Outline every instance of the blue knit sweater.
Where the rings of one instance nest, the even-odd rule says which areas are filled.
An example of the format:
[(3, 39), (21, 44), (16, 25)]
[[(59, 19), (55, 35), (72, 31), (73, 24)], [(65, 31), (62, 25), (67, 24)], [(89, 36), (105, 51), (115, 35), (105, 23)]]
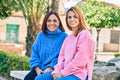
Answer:
[(35, 41), (32, 46), (32, 54), (30, 60), (30, 65), (32, 70), (36, 68), (34, 67), (40, 67), (40, 69), (44, 70), (49, 67), (53, 68), (56, 63), (57, 63), (59, 52), (63, 42), (67, 35), (66, 33), (61, 31), (59, 28), (59, 26), (55, 31), (51, 32), (47, 30), (46, 31), (47, 34), (42, 33), (44, 32), (39, 32), (37, 36)]

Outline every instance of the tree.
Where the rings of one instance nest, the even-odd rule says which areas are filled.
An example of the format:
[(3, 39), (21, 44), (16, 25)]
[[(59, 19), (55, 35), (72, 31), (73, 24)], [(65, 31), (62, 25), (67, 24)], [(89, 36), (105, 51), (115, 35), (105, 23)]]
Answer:
[(49, 0), (14, 0), (15, 2), (19, 7), (19, 8), (22, 12), (24, 16), (25, 20), (27, 24), (27, 30), (26, 45), (26, 55), (29, 56), (30, 56), (31, 52), (31, 47), (34, 41), (37, 34), (41, 29), (40, 28), (40, 23), (39, 23), (42, 16), (47, 10), (47, 7)]
[(108, 6), (107, 5), (107, 4), (103, 2), (99, 2), (94, 0), (86, 0), (85, 4), (84, 5), (78, 4), (78, 8), (79, 7), (82, 9), (88, 24), (92, 27), (93, 26), (97, 28), (104, 28), (104, 27), (108, 28), (112, 28), (120, 26), (120, 17), (119, 19), (120, 13), (120, 9), (117, 9), (111, 6), (112, 7)]
[(48, 11), (57, 11), (58, 13), (59, 5), (59, 0), (49, 0), (49, 6), (47, 7), (49, 7)]
[(0, 0), (0, 19), (3, 19), (10, 16), (12, 13), (12, 11), (18, 11), (19, 9), (17, 5), (15, 5), (16, 3), (12, 0)]

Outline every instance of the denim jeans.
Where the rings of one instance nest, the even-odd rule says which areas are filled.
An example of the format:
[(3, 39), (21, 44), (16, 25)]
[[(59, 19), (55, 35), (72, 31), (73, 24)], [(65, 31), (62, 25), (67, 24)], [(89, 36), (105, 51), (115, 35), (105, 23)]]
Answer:
[[(76, 76), (72, 75), (68, 75), (70, 76), (67, 76), (55, 79), (56, 80), (82, 80)], [(85, 80), (88, 80), (88, 76), (87, 76)]]

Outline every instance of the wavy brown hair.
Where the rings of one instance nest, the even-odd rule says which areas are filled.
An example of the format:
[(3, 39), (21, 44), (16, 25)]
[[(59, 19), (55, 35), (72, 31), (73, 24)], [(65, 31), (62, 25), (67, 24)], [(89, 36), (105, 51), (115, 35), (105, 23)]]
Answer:
[(75, 34), (76, 37), (79, 33), (81, 31), (84, 29), (87, 29), (87, 24), (85, 20), (84, 16), (82, 12), (79, 8), (75, 7), (72, 7), (67, 11), (66, 16), (66, 24), (68, 28), (68, 29), (72, 31), (71, 25), (70, 27), (67, 20), (68, 20), (67, 16), (68, 18), (68, 14), (71, 10), (72, 11), (76, 14), (74, 15), (79, 15), (77, 17), (79, 21), (78, 29), (77, 30)]
[(60, 22), (59, 27), (64, 33), (65, 31), (65, 30), (60, 19), (58, 14), (56, 12), (52, 11), (48, 12), (45, 16), (43, 20), (42, 26), (42, 30), (46, 35), (46, 28), (47, 30), (46, 24), (48, 19), (50, 15), (54, 14), (57, 18), (59, 21)]

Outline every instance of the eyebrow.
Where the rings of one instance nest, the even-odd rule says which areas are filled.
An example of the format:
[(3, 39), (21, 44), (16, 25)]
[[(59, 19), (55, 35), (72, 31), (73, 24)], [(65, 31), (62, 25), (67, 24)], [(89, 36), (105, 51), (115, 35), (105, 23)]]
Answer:
[(52, 19), (48, 19), (47, 21), (51, 21), (55, 22), (60, 21), (56, 19), (50, 20)]
[(74, 17), (75, 18), (79, 18), (75, 15), (71, 16), (67, 16), (68, 19)]

